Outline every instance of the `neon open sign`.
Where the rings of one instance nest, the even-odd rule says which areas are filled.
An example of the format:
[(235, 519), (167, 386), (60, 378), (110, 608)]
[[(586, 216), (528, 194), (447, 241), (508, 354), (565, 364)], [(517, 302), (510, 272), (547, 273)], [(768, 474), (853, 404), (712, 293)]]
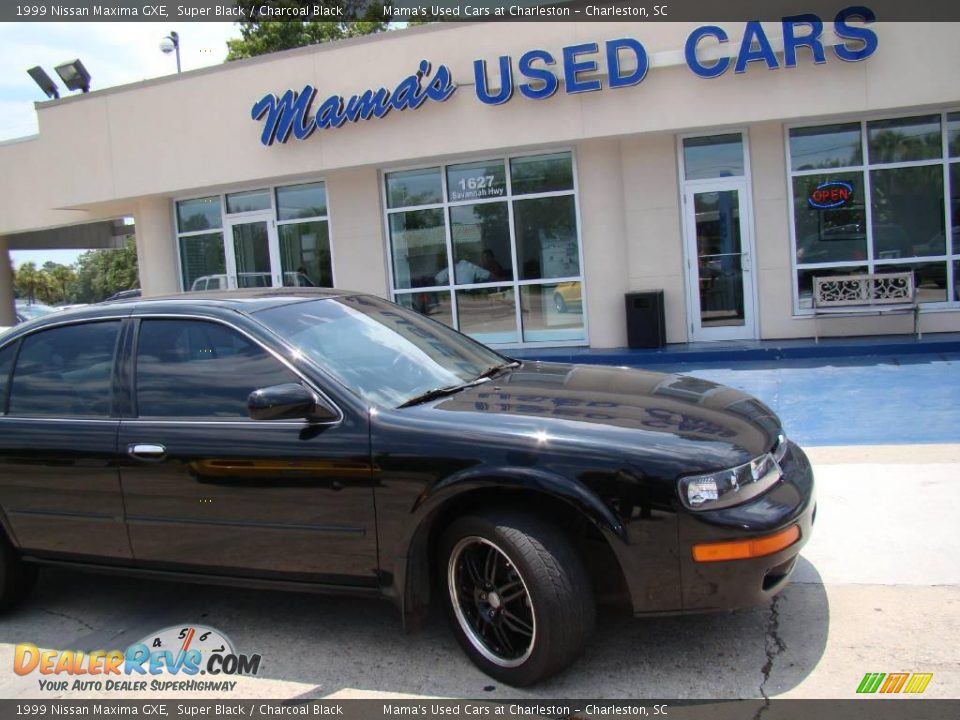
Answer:
[(808, 198), (809, 206), (816, 209), (832, 209), (844, 207), (852, 200), (854, 189), (851, 183), (843, 181), (828, 181), (818, 184), (811, 192)]

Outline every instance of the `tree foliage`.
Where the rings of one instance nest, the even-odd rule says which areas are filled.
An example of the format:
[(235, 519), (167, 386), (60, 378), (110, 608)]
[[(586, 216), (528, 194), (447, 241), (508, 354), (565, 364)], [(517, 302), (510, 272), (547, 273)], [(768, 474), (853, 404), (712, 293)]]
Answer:
[(99, 302), (120, 291), (139, 287), (139, 275), (135, 242), (132, 237), (126, 240), (124, 249), (91, 250), (81, 255), (75, 265), (69, 266), (48, 261), (39, 269), (34, 262), (23, 263), (18, 269), (15, 276), (15, 294), (32, 302), (37, 301), (52, 304)]
[(343, 20), (331, 21), (276, 19), (259, 19), (254, 15), (255, 9), (264, 5), (262, 0), (242, 0), (238, 3), (244, 10), (247, 19), (239, 21), (241, 38), (228, 40), (228, 61), (262, 55), (288, 49), (382, 32), (388, 28), (389, 18), (384, 15), (382, 3), (368, 3), (352, 0), (281, 0), (271, 3), (272, 8), (311, 8), (321, 6), (332, 9), (340, 7)]

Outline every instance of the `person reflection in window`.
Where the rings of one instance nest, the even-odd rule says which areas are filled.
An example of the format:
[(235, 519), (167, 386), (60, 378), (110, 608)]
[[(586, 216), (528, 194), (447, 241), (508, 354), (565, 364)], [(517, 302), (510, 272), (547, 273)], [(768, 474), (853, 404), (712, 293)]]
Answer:
[[(457, 261), (454, 267), (456, 284), (471, 284), (485, 282), (491, 279), (491, 273), (487, 270), (473, 262), (467, 257), (463, 257)], [(435, 279), (438, 284), (446, 284), (449, 279), (449, 270), (445, 267), (435, 274)]]
[(509, 279), (508, 273), (498, 261), (492, 249), (487, 248), (482, 251), (481, 261), (480, 266), (489, 273), (489, 278), (494, 281), (504, 280)]

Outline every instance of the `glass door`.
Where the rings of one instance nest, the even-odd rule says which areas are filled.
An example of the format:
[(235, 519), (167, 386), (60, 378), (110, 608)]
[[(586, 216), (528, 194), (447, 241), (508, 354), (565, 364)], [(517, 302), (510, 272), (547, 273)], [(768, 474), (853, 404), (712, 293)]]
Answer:
[(226, 240), (227, 248), (227, 287), (239, 289), (267, 287), (278, 287), (282, 285), (282, 275), (279, 248), (275, 226), (268, 214), (266, 217), (247, 217), (228, 222)]
[(745, 182), (726, 180), (688, 186), (685, 192), (685, 219), (691, 339), (695, 341), (752, 339), (756, 337), (752, 249), (747, 212), (747, 187)]

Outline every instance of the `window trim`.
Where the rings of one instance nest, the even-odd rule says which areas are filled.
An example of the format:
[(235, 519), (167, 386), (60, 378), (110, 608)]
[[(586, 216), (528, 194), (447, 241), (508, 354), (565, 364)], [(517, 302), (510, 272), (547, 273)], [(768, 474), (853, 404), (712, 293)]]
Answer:
[[(800, 308), (798, 276), (799, 270), (834, 269), (848, 268), (852, 271), (859, 266), (866, 266), (868, 271), (879, 266), (943, 262), (946, 266), (946, 301), (919, 304), (919, 313), (955, 312), (960, 309), (960, 299), (953, 300), (951, 296), (960, 278), (955, 277), (955, 266), (960, 263), (960, 249), (954, 252), (952, 240), (950, 170), (952, 165), (960, 165), (960, 156), (951, 157), (949, 153), (949, 115), (960, 113), (960, 106), (950, 105), (929, 109), (920, 108), (904, 109), (894, 112), (872, 112), (867, 114), (828, 116), (783, 124), (783, 138), (787, 191), (787, 219), (789, 239), (792, 303), (792, 319), (807, 319), (815, 317), (814, 308)], [(942, 166), (945, 251), (943, 255), (902, 258), (875, 258), (872, 237), (872, 188), (871, 171), (879, 170), (938, 166)], [(863, 261), (842, 261), (818, 263), (798, 263), (793, 181), (794, 177), (800, 177), (844, 172), (863, 174), (865, 222), (868, 231), (867, 256)], [(870, 163), (868, 123), (880, 120), (892, 120), (933, 115), (939, 116), (941, 137), (941, 158), (885, 163)], [(789, 131), (800, 128), (810, 128), (843, 123), (860, 125), (861, 165), (792, 171)], [(953, 218), (954, 222), (960, 223), (960, 218)]]
[[(121, 354), (125, 337), (124, 321), (128, 315), (112, 315), (101, 317), (76, 319), (42, 325), (17, 336), (13, 341), (17, 346), (8, 379), (4, 404), (0, 409), (0, 419), (10, 419), (30, 421), (39, 420), (52, 420), (68, 422), (119, 422), (122, 416), (121, 403), (116, 391), (120, 370)], [(118, 322), (117, 336), (115, 340), (108, 385), (110, 409), (108, 416), (56, 415), (26, 415), (9, 413), (10, 401), (12, 396), (13, 382), (20, 356), (26, 339), (44, 331), (82, 324), (93, 324), (103, 322)]]
[[(331, 287), (337, 287), (336, 256), (334, 238), (334, 228), (330, 198), (330, 184), (325, 177), (309, 177), (282, 183), (273, 183), (253, 182), (230, 188), (210, 189), (200, 192), (171, 196), (170, 212), (172, 217), (173, 239), (177, 268), (177, 284), (182, 294), (190, 291), (184, 287), (183, 268), (180, 244), (180, 238), (197, 236), (219, 232), (222, 236), (225, 264), (227, 264), (229, 255), (227, 248), (227, 230), (229, 225), (247, 220), (254, 222), (270, 212), (269, 221), (277, 232), (277, 241), (279, 245), (279, 228), (284, 225), (305, 222), (326, 221), (330, 256)], [(327, 201), (326, 205), (327, 215), (279, 221), (276, 194), (276, 189), (317, 183), (323, 183)], [(221, 227), (195, 231), (179, 232), (177, 209), (178, 203), (215, 196), (219, 198), (221, 217)], [(258, 191), (263, 190), (268, 192), (270, 200), (269, 209), (235, 213), (227, 213), (226, 196), (230, 194)]]
[[(423, 292), (446, 292), (450, 295), (453, 329), (460, 332), (457, 308), (457, 291), (501, 287), (509, 287), (515, 296), (515, 327), (518, 341), (500, 343), (477, 341), (496, 350), (588, 346), (590, 341), (588, 298), (585, 267), (577, 151), (573, 145), (535, 148), (512, 152), (493, 153), (489, 151), (443, 159), (434, 162), (408, 163), (381, 166), (379, 172), (380, 198), (389, 299), (396, 303), (398, 296)], [(444, 232), (448, 259), (453, 259), (452, 230), (447, 210), (453, 207), (491, 203), (506, 202), (511, 248), (511, 258), (514, 274), (514, 280), (457, 285), (451, 271), (449, 284), (397, 289), (395, 283), (390, 228), (390, 214), (432, 209), (441, 210), (444, 216)], [(574, 199), (574, 214), (580, 275), (560, 278), (543, 278), (531, 280), (519, 280), (513, 203), (518, 200), (536, 199), (570, 196)], [(581, 285), (581, 302), (584, 338), (579, 340), (524, 341), (520, 289), (523, 285), (551, 285), (578, 281)], [(515, 158), (522, 158), (562, 153), (570, 153), (572, 176), (572, 189), (513, 195), (510, 161)], [(497, 161), (505, 163), (505, 196), (499, 197), (454, 201), (448, 201), (447, 166)], [(388, 203), (386, 175), (391, 173), (438, 168), (441, 178), (442, 202), (391, 208)]]

